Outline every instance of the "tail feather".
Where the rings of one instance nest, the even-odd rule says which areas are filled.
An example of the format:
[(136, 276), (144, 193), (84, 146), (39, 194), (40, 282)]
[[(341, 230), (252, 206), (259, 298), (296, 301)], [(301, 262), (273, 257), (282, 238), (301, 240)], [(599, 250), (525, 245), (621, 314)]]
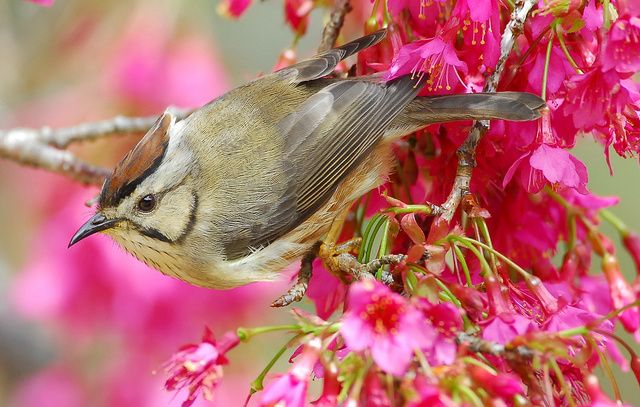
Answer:
[(402, 132), (406, 134), (417, 130), (433, 123), (467, 120), (477, 120), (500, 119), (514, 121), (527, 121), (534, 120), (540, 117), (541, 111), (546, 105), (545, 101), (539, 97), (530, 93), (518, 92), (466, 94), (429, 97), (419, 97), (413, 100), (407, 107), (394, 121), (390, 127), (389, 133), (398, 134)]

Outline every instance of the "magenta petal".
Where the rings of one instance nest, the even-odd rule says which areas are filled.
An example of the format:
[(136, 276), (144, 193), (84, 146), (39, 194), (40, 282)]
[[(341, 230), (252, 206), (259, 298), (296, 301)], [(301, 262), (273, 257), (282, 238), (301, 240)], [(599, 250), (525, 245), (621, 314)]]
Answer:
[(402, 376), (406, 371), (411, 361), (413, 354), (413, 350), (406, 346), (400, 346), (396, 343), (392, 342), (392, 338), (385, 336), (381, 336), (376, 339), (371, 350), (372, 356), (378, 367), (384, 371), (397, 376)]
[(356, 351), (360, 351), (370, 346), (373, 341), (373, 334), (363, 320), (357, 315), (346, 313), (340, 329), (340, 332), (345, 341), (346, 345), (352, 350)]
[(583, 163), (577, 159), (564, 149), (553, 147), (543, 144), (534, 151), (529, 160), (531, 167), (542, 171), (545, 178), (552, 184), (559, 184), (576, 189), (580, 192), (587, 191), (586, 186), (588, 179), (587, 170)]
[(509, 183), (513, 177), (520, 164), (525, 158), (529, 157), (530, 153), (526, 153), (517, 159), (510, 167), (506, 173), (503, 180), (502, 187), (505, 188)]

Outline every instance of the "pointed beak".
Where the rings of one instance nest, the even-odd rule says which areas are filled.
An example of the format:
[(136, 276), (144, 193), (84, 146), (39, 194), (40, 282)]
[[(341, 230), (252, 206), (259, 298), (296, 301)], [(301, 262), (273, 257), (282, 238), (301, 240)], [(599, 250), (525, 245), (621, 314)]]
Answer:
[(100, 213), (96, 213), (94, 216), (89, 219), (86, 223), (81, 226), (71, 239), (69, 243), (68, 247), (70, 247), (78, 242), (91, 235), (104, 230), (112, 227), (120, 221), (120, 219), (108, 219)]

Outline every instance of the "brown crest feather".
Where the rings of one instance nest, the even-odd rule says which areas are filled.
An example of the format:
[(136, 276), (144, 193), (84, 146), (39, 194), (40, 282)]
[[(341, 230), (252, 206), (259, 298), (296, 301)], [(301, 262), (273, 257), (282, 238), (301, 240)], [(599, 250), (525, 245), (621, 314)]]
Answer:
[(118, 163), (110, 177), (106, 180), (100, 195), (99, 207), (115, 206), (125, 197), (132, 193), (135, 188), (159, 166), (166, 151), (169, 139), (169, 129), (175, 120), (170, 112), (165, 112), (131, 151)]

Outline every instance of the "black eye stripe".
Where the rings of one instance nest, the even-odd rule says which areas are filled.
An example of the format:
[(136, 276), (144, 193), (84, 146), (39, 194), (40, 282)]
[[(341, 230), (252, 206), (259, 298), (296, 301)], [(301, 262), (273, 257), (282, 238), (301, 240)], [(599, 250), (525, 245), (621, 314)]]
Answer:
[(150, 228), (146, 228), (144, 229), (140, 229), (140, 233), (151, 238), (162, 241), (168, 243), (172, 243), (173, 241), (168, 237), (156, 229)]

